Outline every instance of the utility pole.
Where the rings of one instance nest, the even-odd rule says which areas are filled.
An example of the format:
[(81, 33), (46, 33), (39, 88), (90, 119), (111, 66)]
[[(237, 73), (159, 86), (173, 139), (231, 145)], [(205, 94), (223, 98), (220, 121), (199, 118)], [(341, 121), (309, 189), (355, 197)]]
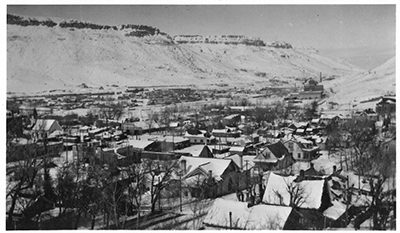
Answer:
[(160, 180), (160, 176), (158, 176), (158, 180), (159, 190), (159, 203), (158, 201), (159, 205), (159, 209), (161, 212), (161, 189)]
[(229, 219), (230, 225), (230, 229), (232, 229), (232, 212), (229, 212)]
[(180, 186), (179, 194), (180, 198), (180, 212), (182, 212), (182, 176), (181, 172), (179, 172)]

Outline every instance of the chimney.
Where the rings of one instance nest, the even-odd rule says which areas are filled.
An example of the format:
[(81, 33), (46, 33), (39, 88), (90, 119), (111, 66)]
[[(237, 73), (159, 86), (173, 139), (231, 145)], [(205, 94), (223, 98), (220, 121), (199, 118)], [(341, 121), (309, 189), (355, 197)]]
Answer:
[(322, 72), (320, 72), (320, 82), (322, 82)]
[(183, 174), (186, 174), (187, 170), (186, 172), (186, 160), (181, 160), (180, 165), (181, 163), (181, 169), (183, 172)]
[(300, 170), (300, 173), (298, 177), (296, 178), (297, 182), (299, 182), (303, 180), (305, 175), (304, 172), (304, 170)]
[(209, 177), (212, 178), (212, 170), (209, 170)]

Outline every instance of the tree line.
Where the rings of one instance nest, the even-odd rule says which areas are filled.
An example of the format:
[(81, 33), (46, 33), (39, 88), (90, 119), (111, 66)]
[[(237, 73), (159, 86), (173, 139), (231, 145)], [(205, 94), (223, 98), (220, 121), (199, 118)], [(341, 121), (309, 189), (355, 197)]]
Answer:
[(23, 26), (36, 26), (43, 25), (41, 26), (53, 27), (57, 25), (58, 24), (49, 19), (41, 21), (34, 19), (28, 18), (30, 19), (24, 19), (23, 17), (10, 14), (7, 14), (7, 24), (11, 24)]
[(40, 25), (50, 27), (59, 26), (62, 28), (92, 29), (95, 30), (116, 30), (132, 29), (135, 30), (124, 35), (128, 36), (143, 37), (143, 36), (152, 35), (163, 34), (161, 35), (169, 36), (167, 34), (162, 32), (157, 28), (150, 26), (145, 25), (125, 24), (121, 25), (118, 29), (118, 26), (103, 25), (80, 21), (76, 20), (64, 21), (58, 24), (55, 22), (49, 19), (41, 21), (36, 19), (29, 18), (27, 19), (23, 17), (11, 14), (7, 14), (7, 24), (10, 24), (24, 26), (38, 26)]

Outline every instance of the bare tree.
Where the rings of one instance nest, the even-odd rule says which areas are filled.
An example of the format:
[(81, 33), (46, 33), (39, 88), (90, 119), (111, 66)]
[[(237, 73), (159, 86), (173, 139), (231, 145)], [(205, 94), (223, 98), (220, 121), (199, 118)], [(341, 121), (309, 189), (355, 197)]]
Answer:
[(285, 181), (286, 190), (284, 191), (287, 193), (282, 193), (277, 190), (274, 190), (275, 195), (279, 198), (280, 202), (280, 205), (284, 205), (286, 204), (284, 200), (284, 195), (289, 194), (289, 201), (288, 205), (294, 208), (297, 208), (302, 206), (306, 202), (308, 198), (308, 194), (306, 193), (304, 188), (301, 184), (300, 182), (292, 181), (293, 182), (287, 181)]
[(165, 189), (168, 186), (171, 179), (171, 176), (177, 167), (177, 161), (169, 160), (164, 161), (156, 160), (147, 160), (143, 162), (146, 169), (146, 173), (150, 176), (149, 181), (150, 179), (150, 188), (151, 208), (151, 212), (154, 214), (157, 201), (159, 201), (161, 195), (161, 191)]
[(106, 119), (114, 120), (118, 120), (121, 116), (123, 112), (123, 105), (120, 103), (119, 102), (115, 103), (111, 101), (107, 101), (106, 103), (99, 106), (99, 115), (100, 115)]
[(145, 167), (140, 164), (136, 165), (136, 164), (128, 167), (128, 173), (131, 182), (128, 187), (128, 198), (132, 203), (133, 207), (136, 209), (137, 213), (137, 219), (136, 226), (138, 230), (140, 226), (140, 217), (142, 202), (142, 197), (146, 191), (145, 187), (146, 185), (146, 171)]
[(11, 224), (13, 221), (14, 213), (16, 206), (17, 202), (22, 198), (24, 192), (33, 188), (37, 184), (37, 180), (39, 177), (38, 172), (42, 169), (43, 165), (43, 161), (39, 158), (38, 149), (36, 144), (30, 144), (18, 146), (11, 142), (12, 141), (7, 141), (7, 145), (6, 152), (7, 157), (16, 154), (21, 156), (17, 156), (23, 159), (16, 162), (15, 166), (7, 171), (8, 180), (7, 181), (7, 189), (6, 198), (11, 198), (11, 203), (9, 207), (8, 212), (7, 224)]

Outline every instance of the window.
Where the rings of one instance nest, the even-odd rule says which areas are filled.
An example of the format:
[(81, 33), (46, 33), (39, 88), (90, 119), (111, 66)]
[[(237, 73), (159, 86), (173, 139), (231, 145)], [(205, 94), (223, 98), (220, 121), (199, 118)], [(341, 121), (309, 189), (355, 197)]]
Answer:
[(293, 150), (293, 142), (289, 142), (289, 149), (292, 150)]
[(298, 153), (298, 158), (301, 159), (301, 153)]

